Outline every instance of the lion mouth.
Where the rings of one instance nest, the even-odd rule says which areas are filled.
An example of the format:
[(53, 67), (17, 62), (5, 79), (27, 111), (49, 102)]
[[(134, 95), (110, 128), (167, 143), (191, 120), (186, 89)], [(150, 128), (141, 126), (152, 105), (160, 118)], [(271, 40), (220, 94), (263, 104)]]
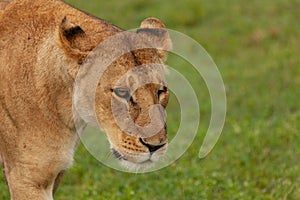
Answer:
[(155, 166), (158, 160), (160, 160), (163, 156), (166, 151), (166, 149), (162, 149), (157, 152), (153, 153), (135, 154), (127, 154), (117, 150), (117, 149), (111, 147), (112, 155), (120, 162), (121, 166), (125, 168), (125, 169), (135, 173), (139, 172), (143, 172), (148, 170)]

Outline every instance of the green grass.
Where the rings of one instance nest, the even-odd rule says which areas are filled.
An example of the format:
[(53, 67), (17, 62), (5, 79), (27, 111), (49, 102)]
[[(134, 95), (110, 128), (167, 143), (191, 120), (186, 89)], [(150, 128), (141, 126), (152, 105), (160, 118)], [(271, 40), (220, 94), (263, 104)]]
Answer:
[[(201, 124), (196, 138), (191, 146), (181, 158), (168, 167), (152, 173), (142, 174), (130, 174), (116, 171), (101, 164), (96, 160), (80, 145), (76, 154), (74, 166), (68, 171), (55, 197), (62, 200), (73, 199), (144, 199), (159, 200), (240, 199), (300, 199), (300, 189), (299, 185), (300, 177), (300, 139), (299, 135), (300, 125), (300, 107), (299, 103), (300, 95), (300, 39), (299, 12), (300, 2), (296, 0), (268, 0), (262, 1), (258, 0), (248, 1), (228, 0), (202, 1), (195, 0), (185, 1), (157, 0), (144, 2), (136, 0), (128, 1), (98, 1), (94, 0), (84, 1), (67, 0), (73, 5), (124, 28), (128, 29), (137, 27), (142, 20), (149, 16), (154, 16), (163, 20), (168, 28), (177, 30), (191, 36), (203, 45), (216, 62), (223, 77), (226, 86), (228, 103), (226, 123), (221, 137), (215, 148), (207, 158), (200, 160), (198, 154), (201, 143), (209, 122), (210, 112), (209, 96), (201, 77), (194, 77), (192, 71), (184, 61), (177, 62), (175, 56), (170, 56), (169, 65), (180, 67), (184, 74), (188, 75), (192, 82), (202, 86), (197, 89), (197, 94), (201, 102)], [(168, 112), (169, 118), (169, 131), (174, 131), (178, 125), (177, 120), (178, 105), (171, 102)], [(0, 199), (8, 199), (9, 195), (5, 183), (0, 182)]]

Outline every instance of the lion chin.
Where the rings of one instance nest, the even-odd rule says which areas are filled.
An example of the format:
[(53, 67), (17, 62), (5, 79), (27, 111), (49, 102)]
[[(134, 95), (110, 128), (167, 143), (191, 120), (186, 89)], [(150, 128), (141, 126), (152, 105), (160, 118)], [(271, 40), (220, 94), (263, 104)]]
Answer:
[(115, 148), (111, 148), (112, 153), (116, 159), (118, 159), (123, 168), (131, 172), (139, 173), (148, 171), (153, 167), (154, 167), (158, 160), (162, 159), (161, 158), (165, 153), (166, 149), (163, 149), (158, 152), (152, 153), (154, 154), (150, 153), (134, 154), (125, 156), (125, 155), (118, 152)]
[(120, 161), (123, 167), (125, 167), (128, 171), (133, 172), (137, 172), (135, 173), (142, 172), (143, 172), (149, 169), (154, 166), (154, 164), (155, 162), (149, 159), (150, 160), (147, 160), (143, 162), (139, 163), (135, 163), (127, 160), (122, 160)]

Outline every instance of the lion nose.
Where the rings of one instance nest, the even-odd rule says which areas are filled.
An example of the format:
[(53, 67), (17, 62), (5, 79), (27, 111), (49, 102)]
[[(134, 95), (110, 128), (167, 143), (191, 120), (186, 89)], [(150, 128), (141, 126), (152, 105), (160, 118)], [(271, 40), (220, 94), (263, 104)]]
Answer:
[(139, 138), (139, 140), (142, 144), (148, 148), (151, 154), (153, 153), (165, 145), (165, 142), (164, 144), (156, 145), (152, 145), (148, 143), (147, 143), (141, 138)]

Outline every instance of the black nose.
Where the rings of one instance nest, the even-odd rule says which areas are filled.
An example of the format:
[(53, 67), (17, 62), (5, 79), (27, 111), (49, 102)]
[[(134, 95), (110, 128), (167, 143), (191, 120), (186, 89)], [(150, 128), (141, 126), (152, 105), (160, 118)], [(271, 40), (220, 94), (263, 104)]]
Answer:
[(149, 149), (150, 153), (152, 153), (156, 151), (165, 145), (165, 144), (156, 145), (152, 145), (145, 142), (144, 142), (142, 138), (139, 138), (139, 141), (145, 146)]

